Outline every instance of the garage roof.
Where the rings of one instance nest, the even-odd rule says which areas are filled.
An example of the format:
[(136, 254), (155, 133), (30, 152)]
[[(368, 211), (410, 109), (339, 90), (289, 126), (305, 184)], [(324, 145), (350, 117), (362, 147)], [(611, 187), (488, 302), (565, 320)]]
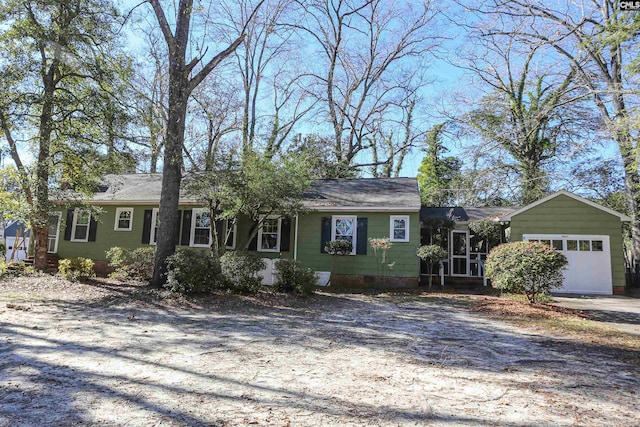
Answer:
[(561, 190), (523, 207), (508, 214), (504, 215), (499, 218), (500, 221), (511, 221), (512, 217), (527, 211), (537, 206), (562, 195), (566, 196), (600, 210), (620, 218), (620, 222), (630, 222), (633, 220), (628, 216), (608, 208), (597, 203), (564, 190)]

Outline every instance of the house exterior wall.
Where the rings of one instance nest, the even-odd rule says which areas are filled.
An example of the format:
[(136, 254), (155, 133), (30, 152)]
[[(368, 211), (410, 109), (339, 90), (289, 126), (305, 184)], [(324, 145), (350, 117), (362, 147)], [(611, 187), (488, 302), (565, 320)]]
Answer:
[(564, 195), (560, 195), (511, 218), (511, 241), (521, 241), (524, 234), (571, 234), (594, 235), (608, 235), (610, 239), (612, 282), (614, 287), (625, 287), (625, 277), (622, 232), (622, 225), (620, 218)]
[[(95, 241), (81, 242), (73, 242), (68, 240), (64, 240), (65, 227), (71, 227), (71, 224), (66, 224), (66, 220), (67, 208), (59, 209), (62, 213), (62, 219), (65, 223), (61, 224), (57, 252), (61, 258), (70, 258), (81, 257), (88, 258), (99, 261), (106, 260), (106, 252), (109, 248), (117, 246), (129, 249), (135, 249), (141, 247), (148, 246), (148, 244), (142, 244), (142, 235), (144, 216), (145, 210), (150, 210), (159, 206), (157, 205), (139, 205), (133, 206), (124, 204), (116, 206), (102, 206), (103, 213), (94, 217), (97, 221), (96, 236)], [(133, 207), (133, 212), (132, 227), (131, 231), (114, 231), (116, 207)]]
[[(321, 252), (321, 226), (322, 218), (329, 218), (333, 215), (351, 215), (367, 219), (367, 239), (371, 237), (390, 237), (390, 216), (395, 215), (409, 215), (409, 242), (393, 242), (392, 248), (387, 252), (387, 264), (393, 263), (393, 268), (382, 271), (377, 263), (375, 255), (367, 240), (366, 254), (338, 257), (336, 264), (335, 273), (342, 278), (352, 277), (352, 281), (366, 285), (377, 276), (385, 275), (389, 277), (417, 279), (419, 275), (419, 260), (416, 255), (416, 251), (420, 244), (420, 222), (418, 213), (366, 212), (350, 211), (352, 212), (312, 212), (299, 216), (297, 259), (306, 267), (319, 271), (332, 271), (333, 256)], [(84, 257), (99, 261), (106, 261), (106, 250), (115, 246), (131, 249), (148, 246), (150, 244), (142, 243), (145, 211), (155, 209), (158, 205), (131, 205), (124, 204), (102, 206), (103, 212), (95, 218), (98, 222), (95, 235), (95, 241), (79, 242), (64, 240), (65, 228), (72, 224), (61, 224), (57, 253), (62, 258)], [(249, 245), (250, 251), (261, 257), (270, 259), (283, 258), (289, 259), (294, 257), (296, 218), (290, 218), (289, 251), (267, 252), (257, 251), (255, 245)], [(132, 231), (114, 231), (116, 208), (133, 207)], [(247, 242), (251, 221), (247, 217), (238, 219), (236, 242), (236, 249), (241, 249)], [(197, 208), (197, 206), (180, 206), (181, 211)], [(67, 216), (67, 209), (60, 209), (63, 221)], [(285, 246), (282, 240), (286, 237), (281, 235), (281, 249)], [(350, 280), (340, 280), (348, 284)], [(181, 236), (183, 225), (181, 220)]]
[[(94, 217), (98, 222), (95, 241), (81, 242), (73, 242), (69, 240), (64, 240), (65, 228), (72, 224), (61, 224), (57, 254), (64, 258), (84, 257), (99, 261), (106, 260), (106, 251), (110, 248), (116, 246), (131, 249), (148, 246), (148, 243), (142, 243), (144, 215), (146, 210), (153, 210), (158, 205), (139, 205), (133, 206), (125, 204), (119, 205), (100, 206), (103, 211), (100, 215)], [(116, 209), (124, 207), (134, 208), (131, 231), (114, 231)], [(264, 258), (292, 258), (294, 238), (293, 231), (296, 221), (292, 221), (292, 229), (289, 239), (289, 251), (281, 252), (263, 252), (252, 250)], [(236, 241), (236, 248), (240, 247), (246, 241), (252, 221), (245, 217), (238, 221)], [(199, 206), (180, 206), (181, 211), (196, 209)], [(66, 217), (67, 208), (61, 210), (63, 221)], [(180, 235), (182, 235), (183, 221), (181, 221)], [(179, 247), (187, 247), (188, 245), (179, 245)]]
[[(377, 238), (390, 237), (390, 215), (409, 215), (409, 242), (393, 242), (392, 247), (387, 252), (387, 263), (394, 263), (393, 267), (384, 272), (387, 276), (409, 278), (419, 278), (419, 260), (416, 255), (416, 251), (420, 244), (420, 228), (419, 213), (377, 212), (339, 211), (341, 212), (312, 212), (299, 217), (298, 244), (297, 259), (305, 266), (317, 271), (331, 271), (333, 260), (332, 256), (321, 251), (322, 241), (321, 230), (322, 218), (328, 218), (337, 215), (345, 216), (352, 215), (361, 218), (367, 218), (367, 238)], [(382, 275), (372, 248), (367, 241), (367, 248), (366, 255), (355, 255), (337, 256), (335, 271), (336, 275), (378, 276)]]

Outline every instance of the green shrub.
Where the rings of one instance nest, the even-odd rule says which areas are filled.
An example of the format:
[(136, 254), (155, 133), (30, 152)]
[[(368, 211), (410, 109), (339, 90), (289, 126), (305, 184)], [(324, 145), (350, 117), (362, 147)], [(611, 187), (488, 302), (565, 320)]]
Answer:
[(316, 283), (316, 279), (315, 272), (311, 269), (303, 268), (300, 262), (296, 260), (282, 259), (277, 261), (275, 265), (276, 271), (276, 282), (273, 288), (278, 292), (291, 293), (295, 293), (303, 295), (308, 295), (312, 293)]
[(170, 290), (181, 294), (202, 293), (212, 292), (220, 287), (222, 280), (220, 266), (216, 258), (208, 251), (189, 248), (180, 248), (172, 255), (167, 258), (167, 280), (164, 286)]
[(567, 264), (567, 260), (565, 256), (555, 251), (550, 245), (536, 242), (514, 242), (495, 247), (489, 254), (486, 261), (486, 276), (492, 280), (494, 286), (504, 291), (515, 293), (525, 294), (530, 303), (538, 301), (542, 295), (548, 294), (551, 289), (562, 287), (563, 278), (562, 271)]
[(429, 289), (432, 285), (432, 273), (434, 264), (438, 263), (439, 261), (448, 257), (447, 251), (438, 245), (424, 245), (419, 247), (417, 251), (417, 256), (427, 264), (428, 270), (428, 279)]
[(4, 242), (0, 242), (0, 258), (3, 262), (5, 260), (6, 256), (6, 246)]
[(473, 221), (468, 224), (470, 229), (480, 242), (485, 242), (487, 249), (491, 249), (495, 245), (499, 243), (501, 239), (501, 234), (502, 226), (497, 222), (489, 218), (485, 218)]
[(3, 277), (43, 277), (47, 276), (47, 273), (36, 269), (32, 265), (28, 266), (22, 261), (8, 263), (0, 261), (0, 270), (2, 270), (0, 276)]
[(225, 278), (225, 285), (230, 291), (241, 293), (254, 293), (258, 291), (262, 284), (262, 277), (257, 273), (265, 268), (265, 263), (257, 256), (250, 253), (234, 251), (224, 253), (220, 260), (222, 272)]
[(94, 262), (90, 259), (80, 257), (76, 258), (63, 259), (59, 261), (58, 268), (59, 273), (66, 279), (71, 281), (75, 281), (93, 276), (93, 270)]
[(324, 250), (328, 253), (332, 255), (337, 255), (342, 256), (347, 255), (352, 253), (353, 247), (351, 242), (347, 240), (343, 239), (339, 239), (331, 241), (326, 243)]
[(131, 250), (119, 247), (112, 247), (106, 252), (106, 256), (109, 266), (113, 267), (115, 270), (111, 275), (112, 278), (124, 279), (124, 280), (131, 279), (143, 281), (149, 281), (153, 274), (153, 267), (155, 248), (151, 246)]

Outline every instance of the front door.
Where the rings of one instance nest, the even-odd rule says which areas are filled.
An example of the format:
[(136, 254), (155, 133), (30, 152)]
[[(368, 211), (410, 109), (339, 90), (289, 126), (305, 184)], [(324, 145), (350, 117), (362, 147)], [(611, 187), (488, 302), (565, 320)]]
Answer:
[(59, 235), (61, 212), (53, 212), (49, 214), (48, 229), (48, 234), (47, 253), (57, 253)]
[(451, 233), (451, 276), (469, 276), (469, 237), (467, 231), (453, 230)]

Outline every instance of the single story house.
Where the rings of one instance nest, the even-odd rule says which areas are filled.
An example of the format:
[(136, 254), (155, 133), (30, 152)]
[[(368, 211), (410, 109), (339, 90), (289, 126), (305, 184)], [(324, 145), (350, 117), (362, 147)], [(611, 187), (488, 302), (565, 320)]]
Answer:
[[(502, 241), (539, 241), (549, 244), (568, 258), (568, 265), (565, 270), (563, 287), (556, 292), (563, 293), (590, 294), (604, 294), (623, 293), (625, 288), (625, 272), (622, 224), (632, 221), (628, 216), (566, 191), (559, 191), (523, 207), (464, 207), (436, 208), (422, 207), (420, 219), (424, 222), (430, 218), (445, 217), (455, 220), (454, 227), (446, 231), (440, 242), (449, 252), (449, 257), (443, 262), (445, 281), (466, 280), (480, 280), (484, 275), (483, 263), (491, 248), (475, 237), (469, 227), (471, 221), (489, 218), (503, 225)], [(422, 244), (432, 244), (433, 237), (423, 227)]]
[[(419, 285), (421, 266), (415, 252), (420, 245), (434, 243), (434, 237), (424, 225), (430, 218), (446, 217), (454, 220), (454, 225), (439, 237), (438, 243), (448, 250), (449, 256), (442, 264), (445, 281), (473, 280), (481, 281), (484, 275), (484, 261), (492, 246), (475, 237), (468, 224), (487, 217), (502, 225), (501, 237), (493, 245), (506, 241), (535, 240), (548, 243), (567, 256), (569, 262), (561, 292), (599, 294), (610, 294), (625, 291), (625, 272), (621, 226), (631, 218), (563, 190), (523, 207), (421, 207), (417, 180), (413, 178), (366, 178), (361, 179), (323, 179), (313, 181), (304, 198), (306, 213), (294, 217), (266, 218), (246, 248), (266, 260), (267, 268), (262, 273), (266, 284), (272, 284), (275, 259), (292, 258), (317, 271), (320, 284), (326, 284), (333, 269), (332, 283), (363, 287), (382, 286), (410, 287)], [(162, 176), (158, 174), (107, 175), (104, 184), (88, 203), (102, 210), (98, 216), (85, 207), (62, 209), (50, 215), (49, 251), (62, 258), (87, 257), (96, 261), (98, 267), (106, 267), (105, 254), (110, 247), (119, 246), (131, 249), (155, 244)], [(181, 194), (179, 201), (180, 225), (176, 231), (180, 246), (207, 249), (211, 244), (211, 225), (202, 203), (186, 194)], [(216, 223), (220, 235), (226, 235), (225, 247), (236, 251), (240, 236), (248, 237), (253, 224), (246, 218), (239, 218), (231, 224)], [(353, 243), (353, 253), (335, 259), (324, 251), (327, 241), (345, 238)], [(391, 247), (382, 266), (380, 253), (375, 253), (370, 244), (370, 238), (390, 238)]]
[[(247, 248), (267, 261), (267, 269), (262, 273), (266, 284), (273, 283), (273, 261), (280, 258), (293, 258), (319, 273), (320, 281), (326, 283), (331, 271), (335, 267), (332, 283), (356, 286), (374, 286), (378, 284), (402, 287), (417, 286), (419, 277), (419, 261), (415, 253), (420, 244), (420, 200), (417, 180), (413, 178), (366, 178), (362, 179), (323, 179), (313, 181), (305, 194), (304, 203), (308, 213), (290, 218), (266, 218)], [(61, 210), (51, 215), (49, 251), (62, 258), (85, 257), (95, 260), (98, 266), (105, 267), (105, 252), (114, 245), (132, 249), (147, 245), (155, 246), (162, 174), (107, 175), (103, 186), (89, 201), (89, 205), (101, 208), (100, 215), (91, 214), (91, 210), (80, 207)], [(211, 230), (207, 212), (199, 201), (186, 194), (181, 194), (179, 201), (180, 228), (176, 230), (180, 246), (207, 249), (211, 244)], [(225, 243), (228, 250), (234, 250), (242, 232), (247, 236), (252, 225), (247, 218), (239, 218), (232, 224), (216, 224), (228, 237)], [(335, 259), (323, 250), (327, 242), (336, 239), (347, 239), (353, 243), (353, 253)], [(385, 268), (379, 265), (380, 255), (372, 250), (368, 239), (389, 237), (393, 246), (387, 251)]]

